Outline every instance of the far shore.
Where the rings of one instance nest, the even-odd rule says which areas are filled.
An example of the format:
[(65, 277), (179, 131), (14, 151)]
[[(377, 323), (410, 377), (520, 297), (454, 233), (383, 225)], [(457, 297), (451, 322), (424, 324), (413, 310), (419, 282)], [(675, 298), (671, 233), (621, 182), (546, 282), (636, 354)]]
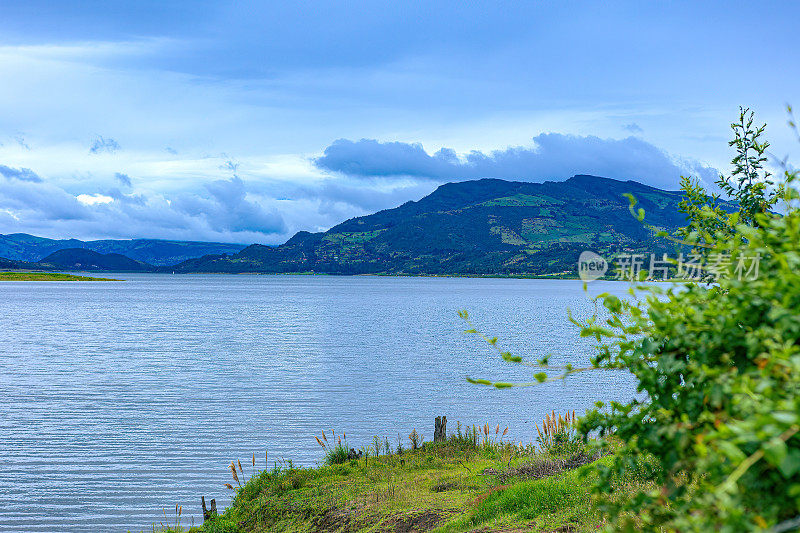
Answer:
[(0, 272), (0, 281), (123, 281), (118, 279), (106, 278), (100, 278), (74, 275), (70, 274), (46, 272)]

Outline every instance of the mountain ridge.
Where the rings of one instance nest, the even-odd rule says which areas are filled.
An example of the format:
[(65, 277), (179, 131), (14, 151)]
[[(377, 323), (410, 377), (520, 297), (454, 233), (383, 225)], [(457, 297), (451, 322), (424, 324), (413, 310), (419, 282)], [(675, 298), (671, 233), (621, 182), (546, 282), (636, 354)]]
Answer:
[(13, 261), (32, 262), (39, 262), (54, 252), (65, 249), (86, 249), (102, 254), (115, 253), (123, 255), (135, 260), (157, 266), (165, 266), (175, 264), (193, 258), (216, 253), (235, 253), (243, 249), (248, 245), (197, 241), (181, 241), (161, 239), (108, 239), (85, 241), (74, 239), (50, 239), (23, 233), (0, 234), (0, 256)]
[(574, 270), (580, 252), (587, 249), (605, 252), (640, 250), (657, 253), (671, 251), (672, 245), (655, 237), (652, 232), (631, 216), (624, 193), (634, 194), (647, 213), (649, 224), (671, 231), (684, 224), (684, 217), (677, 208), (684, 195), (679, 191), (666, 191), (630, 180), (625, 181), (586, 175), (576, 175), (564, 181), (550, 181), (542, 183), (516, 182), (490, 178), (444, 184), (420, 200), (407, 202), (397, 207), (343, 221), (322, 233), (299, 232), (281, 246), (251, 245), (235, 254), (210, 256), (190, 260), (169, 268), (177, 272), (251, 272), (274, 273), (307, 272), (335, 274), (478, 275), (542, 275)]
[(575, 271), (578, 256), (586, 249), (606, 255), (620, 252), (665, 253), (674, 251), (674, 245), (656, 237), (654, 233), (631, 215), (625, 193), (633, 194), (647, 214), (647, 222), (651, 227), (672, 231), (685, 224), (685, 218), (677, 206), (684, 197), (681, 191), (666, 191), (631, 180), (625, 181), (586, 175), (576, 175), (566, 180), (537, 183), (510, 181), (490, 178), (443, 184), (423, 198), (370, 214), (348, 219), (323, 232), (299, 231), (280, 246), (253, 244), (230, 253), (214, 253), (190, 258), (172, 265), (156, 265), (120, 254), (104, 254), (83, 248), (75, 248), (58, 251), (38, 261), (14, 267), (14, 261), (0, 260), (0, 268), (196, 273), (291, 273), (437, 275), (562, 275)]

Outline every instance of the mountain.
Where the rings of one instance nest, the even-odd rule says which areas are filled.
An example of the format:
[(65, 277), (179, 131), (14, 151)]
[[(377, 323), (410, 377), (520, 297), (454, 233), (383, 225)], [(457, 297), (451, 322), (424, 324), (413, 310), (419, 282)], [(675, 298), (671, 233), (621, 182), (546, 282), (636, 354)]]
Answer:
[(80, 248), (58, 250), (37, 262), (30, 262), (8, 259), (0, 257), (0, 270), (58, 271), (106, 271), (129, 272), (152, 272), (157, 271), (157, 267), (128, 257), (120, 254), (104, 254)]
[(337, 274), (519, 275), (574, 272), (580, 251), (590, 249), (603, 253), (625, 250), (659, 253), (673, 251), (673, 246), (654, 235), (630, 214), (625, 193), (633, 194), (647, 214), (647, 223), (660, 229), (673, 230), (685, 224), (684, 216), (677, 209), (683, 193), (662, 190), (634, 182), (582, 175), (578, 175), (562, 182), (533, 183), (486, 179), (444, 184), (424, 198), (366, 216), (350, 219), (322, 233), (299, 232), (284, 244), (276, 247), (252, 245), (234, 254), (218, 254), (185, 261), (168, 269), (177, 272), (255, 272), (272, 273), (311, 272)]
[(0, 257), (16, 261), (36, 262), (58, 250), (67, 249), (85, 249), (104, 254), (122, 254), (132, 259), (153, 265), (171, 265), (189, 259), (211, 254), (234, 254), (245, 248), (246, 245), (209, 242), (177, 241), (145, 239), (123, 240), (106, 240), (84, 241), (75, 239), (55, 240), (19, 233), (18, 234), (0, 235)]
[(103, 254), (90, 250), (77, 248), (59, 250), (49, 255), (38, 262), (32, 264), (39, 270), (69, 270), (92, 271), (96, 270), (107, 271), (146, 272), (155, 270), (155, 266), (115, 253)]

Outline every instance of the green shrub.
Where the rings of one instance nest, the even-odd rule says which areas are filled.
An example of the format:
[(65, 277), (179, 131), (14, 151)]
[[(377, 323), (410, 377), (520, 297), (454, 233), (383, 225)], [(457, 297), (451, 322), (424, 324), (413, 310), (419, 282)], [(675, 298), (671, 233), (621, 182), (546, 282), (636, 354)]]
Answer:
[[(734, 531), (760, 530), (800, 515), (800, 369), (800, 213), (793, 203), (797, 196), (794, 173), (785, 172), (786, 182), (777, 189), (786, 201), (784, 216), (769, 212), (776, 197), (766, 194), (758, 173), (766, 145), (757, 140), (764, 127), (754, 130), (743, 109), (732, 145), (737, 147), (734, 173), (740, 186), (735, 197), (740, 203), (740, 212), (728, 214), (710, 207), (694, 210), (684, 236), (695, 249), (702, 248), (704, 258), (725, 257), (733, 267), (729, 276), (715, 276), (713, 286), (691, 283), (665, 290), (641, 286), (642, 300), (623, 300), (608, 294), (598, 297), (609, 316), (581, 324), (582, 334), (599, 340), (594, 367), (626, 369), (637, 377), (639, 391), (646, 393), (646, 399), (594, 409), (580, 422), (583, 435), (612, 433), (624, 443), (610, 468), (601, 468), (597, 492), (605, 496), (603, 508), (612, 519), (627, 511), (639, 514), (639, 527), (703, 531), (718, 529)], [(642, 456), (655, 456), (661, 467), (653, 472), (659, 489), (620, 502), (609, 497), (612, 476), (630, 471)], [(736, 274), (734, 266), (757, 260), (759, 273)], [(634, 527), (630, 518), (614, 525)]]
[(334, 465), (343, 464), (349, 461), (349, 452), (345, 445), (339, 443), (325, 450), (324, 464), (329, 465)]
[[(800, 513), (800, 322), (800, 211), (797, 207), (796, 174), (787, 170), (777, 196), (761, 185), (770, 176), (759, 173), (766, 145), (758, 140), (763, 128), (752, 128), (752, 119), (743, 109), (732, 146), (737, 148), (734, 179), (722, 180), (741, 208), (737, 213), (724, 213), (700, 187), (685, 191), (690, 201), (684, 206), (691, 222), (679, 235), (688, 247), (700, 251), (705, 259), (724, 257), (733, 273), (715, 278), (715, 284), (688, 283), (666, 288), (645, 285), (631, 290), (631, 299), (602, 293), (596, 300), (604, 311), (584, 322), (576, 322), (583, 336), (596, 339), (596, 351), (589, 368), (549, 367), (546, 357), (538, 362), (543, 371), (535, 375), (537, 383), (553, 378), (545, 371), (558, 369), (563, 377), (576, 372), (601, 369), (628, 371), (635, 376), (641, 396), (628, 403), (600, 404), (578, 422), (583, 437), (613, 435), (621, 444), (610, 462), (598, 465), (594, 488), (612, 530), (713, 531), (786, 530)], [(655, 483), (654, 490), (639, 490), (624, 499), (615, 497), (615, 480), (639, 471), (649, 457), (658, 462), (647, 474)], [(735, 273), (736, 265), (758, 262), (758, 275)], [(770, 211), (776, 199), (784, 199), (783, 216)], [(500, 350), (503, 360), (518, 363), (521, 359)], [(471, 380), (505, 389), (513, 384)], [(641, 221), (646, 214), (640, 209), (636, 215)], [(496, 347), (496, 339), (483, 338)]]
[(659, 491), (605, 506), (610, 516), (618, 516), (622, 510), (637, 511), (646, 525), (700, 531), (723, 526), (733, 531), (764, 528), (800, 514), (800, 406), (800, 218), (800, 212), (791, 209), (785, 217), (757, 215), (760, 228), (740, 226), (736, 237), (718, 243), (715, 250), (730, 253), (734, 262), (744, 255), (760, 254), (761, 275), (756, 280), (721, 279), (715, 287), (692, 284), (664, 291), (649, 287), (640, 289), (649, 293), (643, 300), (627, 301), (608, 294), (598, 297), (610, 315), (606, 320), (583, 323), (583, 333), (601, 341), (594, 364), (599, 367), (628, 369), (637, 377), (639, 392), (645, 392), (648, 399), (591, 411), (581, 423), (583, 433), (612, 433), (624, 443), (612, 467), (603, 470), (598, 492), (605, 493), (611, 474), (627, 471), (638, 456), (651, 454), (660, 460)]

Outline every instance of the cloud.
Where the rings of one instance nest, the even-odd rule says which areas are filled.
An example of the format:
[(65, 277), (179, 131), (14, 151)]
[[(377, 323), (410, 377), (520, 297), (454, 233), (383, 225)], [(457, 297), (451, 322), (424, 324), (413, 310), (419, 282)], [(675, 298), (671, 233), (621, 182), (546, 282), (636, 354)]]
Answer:
[(90, 194), (81, 194), (76, 197), (82, 204), (91, 206), (99, 204), (107, 204), (113, 202), (114, 199), (112, 197), (100, 194), (88, 195)]
[(643, 133), (644, 130), (636, 123), (634, 122), (635, 123), (630, 123), (623, 126), (623, 130), (624, 129), (629, 132), (635, 134)]
[(16, 179), (21, 181), (40, 182), (43, 180), (34, 172), (28, 168), (12, 168), (4, 165), (0, 165), (0, 175), (1, 175), (8, 179)]
[(118, 172), (114, 174), (115, 178), (123, 185), (127, 187), (131, 187), (132, 183), (130, 177), (126, 174)]
[(681, 175), (695, 175), (708, 184), (716, 178), (717, 171), (696, 161), (676, 158), (651, 144), (634, 137), (622, 139), (604, 139), (597, 137), (544, 133), (533, 138), (534, 147), (513, 147), (488, 153), (472, 151), (459, 158), (452, 149), (443, 148), (430, 156), (419, 143), (384, 142), (368, 139), (353, 141), (342, 139), (336, 141), (326, 148), (323, 155), (312, 161), (321, 170), (358, 178), (408, 177), (438, 181), (458, 181), (488, 177), (512, 180), (538, 182), (548, 180), (560, 181), (577, 174), (589, 174), (618, 179), (639, 181), (659, 188), (676, 189)]
[(115, 139), (111, 138), (106, 138), (102, 136), (98, 136), (94, 141), (91, 146), (89, 150), (90, 154), (98, 154), (104, 152), (110, 153), (112, 154), (118, 151), (121, 147)]
[(268, 200), (251, 197), (247, 183), (237, 176), (229, 180), (211, 181), (197, 191), (146, 195), (122, 193), (118, 188), (73, 194), (49, 182), (15, 179), (9, 179), (0, 189), (0, 233), (23, 232), (56, 237), (101, 238), (155, 238), (220, 241), (250, 243), (254, 242), (273, 243), (285, 240), (287, 228), (282, 216)]
[(267, 209), (255, 201), (248, 199), (245, 183), (241, 178), (235, 176), (228, 180), (218, 180), (205, 185), (210, 197), (205, 197), (193, 194), (185, 194), (178, 197), (173, 203), (176, 209), (191, 216), (204, 218), (212, 229), (218, 231), (253, 232), (267, 235), (284, 233), (286, 229), (283, 219), (277, 211)]

